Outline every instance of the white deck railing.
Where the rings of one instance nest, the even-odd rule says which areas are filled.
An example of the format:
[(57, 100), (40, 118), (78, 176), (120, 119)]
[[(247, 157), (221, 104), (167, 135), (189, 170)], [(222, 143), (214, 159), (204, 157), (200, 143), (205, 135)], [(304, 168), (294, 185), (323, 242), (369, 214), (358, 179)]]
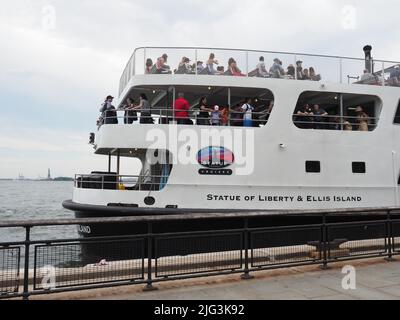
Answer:
[[(357, 58), (299, 53), (233, 49), (221, 48), (171, 47), (141, 47), (135, 49), (125, 68), (120, 80), (119, 95), (123, 93), (133, 76), (146, 74), (146, 61), (151, 58), (152, 67), (165, 52), (168, 56), (168, 60), (166, 64), (170, 66), (171, 72), (166, 74), (176, 73), (173, 71), (177, 68), (183, 57), (189, 58), (196, 67), (198, 61), (202, 61), (204, 67), (211, 52), (214, 53), (219, 65), (227, 68), (230, 57), (235, 59), (244, 76), (249, 77), (253, 77), (257, 76), (256, 67), (259, 61), (259, 57), (263, 56), (265, 60), (265, 64), (268, 71), (272, 65), (275, 58), (279, 59), (282, 63), (282, 67), (286, 70), (289, 65), (296, 67), (296, 61), (303, 61), (302, 68), (307, 69), (313, 67), (322, 80), (337, 83), (349, 83), (389, 86), (400, 86), (400, 68), (397, 69), (400, 65), (399, 61), (372, 60), (367, 63), (364, 58)], [(191, 72), (187, 72), (188, 75), (195, 76), (200, 76), (203, 74), (195, 67)], [(373, 71), (367, 76), (362, 77), (367, 66)], [(284, 77), (282, 78), (297, 80), (297, 73), (295, 72), (293, 77)]]

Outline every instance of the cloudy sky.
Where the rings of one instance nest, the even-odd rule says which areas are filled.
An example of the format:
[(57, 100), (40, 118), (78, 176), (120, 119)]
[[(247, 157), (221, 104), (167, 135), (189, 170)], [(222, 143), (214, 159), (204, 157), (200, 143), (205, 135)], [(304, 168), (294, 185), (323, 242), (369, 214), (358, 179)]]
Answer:
[(99, 106), (107, 94), (117, 95), (120, 75), (134, 48), (140, 46), (197, 46), (243, 48), (278, 51), (290, 51), (361, 57), (364, 44), (373, 44), (375, 58), (393, 60), (400, 60), (400, 44), (398, 40), (400, 3), (396, 0), (375, 1), (335, 0), (254, 0), (250, 1), (216, 0), (211, 2), (195, 0), (144, 1), (140, 0), (4, 0), (1, 5), (0, 18), (0, 95), (2, 102), (0, 120), (0, 178), (14, 178), (20, 173), (33, 178), (46, 174), (47, 168), (51, 168), (55, 176), (68, 176), (106, 167), (106, 160), (92, 155), (93, 150), (87, 143), (89, 132), (94, 131)]

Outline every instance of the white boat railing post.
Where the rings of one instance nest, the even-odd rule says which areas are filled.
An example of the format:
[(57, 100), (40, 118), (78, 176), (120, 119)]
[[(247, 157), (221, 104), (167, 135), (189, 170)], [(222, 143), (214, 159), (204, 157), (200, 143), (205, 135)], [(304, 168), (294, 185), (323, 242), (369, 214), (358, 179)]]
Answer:
[(231, 89), (232, 88), (228, 87), (228, 106), (231, 107)]
[(248, 78), (249, 74), (249, 53), (250, 52), (246, 51), (246, 75)]
[(136, 51), (135, 49), (133, 56), (133, 75), (136, 75)]
[(297, 64), (297, 56), (295, 53), (294, 57), (294, 61), (295, 75), (295, 80), (298, 80)]
[(339, 72), (340, 82), (342, 85), (343, 81), (343, 60), (341, 57), (339, 60)]
[(176, 121), (175, 114), (175, 107), (176, 93), (176, 89), (174, 85), (173, 87), (173, 111), (172, 109), (173, 113), (173, 123), (177, 122)]
[(143, 54), (144, 60), (144, 66), (143, 64), (144, 70), (144, 74), (146, 74), (146, 61), (147, 51), (145, 47), (144, 49), (144, 56)]
[(341, 131), (345, 130), (344, 129), (344, 105), (343, 94), (341, 93), (339, 94), (340, 100), (340, 115)]
[(195, 74), (198, 75), (198, 70), (197, 66), (198, 60), (198, 49), (195, 49)]
[(382, 65), (382, 86), (385, 86), (385, 63), (383, 60)]

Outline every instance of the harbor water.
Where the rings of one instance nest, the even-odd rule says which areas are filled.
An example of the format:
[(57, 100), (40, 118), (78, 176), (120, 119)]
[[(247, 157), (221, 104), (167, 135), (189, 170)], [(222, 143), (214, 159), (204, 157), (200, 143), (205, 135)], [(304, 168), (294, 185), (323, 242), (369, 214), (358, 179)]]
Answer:
[[(62, 202), (67, 199), (72, 199), (73, 182), (34, 181), (0, 181), (0, 221), (18, 220), (19, 221), (45, 219), (53, 220), (74, 218), (73, 212), (67, 210), (62, 207)], [(58, 226), (56, 227), (38, 227), (32, 229), (32, 239), (36, 240), (68, 238), (78, 238), (77, 226)], [(0, 230), (0, 242), (4, 242), (23, 241), (25, 234), (23, 228), (18, 228), (12, 229), (6, 228)]]

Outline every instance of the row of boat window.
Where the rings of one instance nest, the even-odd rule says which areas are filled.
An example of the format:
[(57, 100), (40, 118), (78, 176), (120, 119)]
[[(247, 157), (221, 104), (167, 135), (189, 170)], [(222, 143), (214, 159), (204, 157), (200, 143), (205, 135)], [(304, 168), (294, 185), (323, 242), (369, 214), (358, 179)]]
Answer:
[[(112, 104), (112, 97), (108, 96), (101, 110), (102, 114), (97, 123), (100, 126), (104, 124), (117, 124), (121, 122), (128, 124), (139, 122), (145, 124), (151, 124), (157, 121), (161, 124), (168, 124), (175, 120), (178, 124), (187, 125), (193, 124), (202, 125), (240, 126), (261, 127), (268, 123), (271, 114), (275, 108), (274, 97), (271, 91), (261, 88), (254, 97), (243, 100), (243, 96), (233, 95), (228, 96), (221, 93), (223, 89), (220, 90), (213, 90), (208, 96), (196, 94), (189, 92), (178, 94), (178, 98), (174, 100), (166, 95), (161, 102), (164, 107), (151, 107), (155, 100), (160, 96), (160, 92), (152, 91), (149, 95), (141, 93), (139, 98), (134, 95), (129, 98), (125, 106), (118, 111), (125, 111), (123, 115), (118, 115), (115, 108)], [(358, 94), (346, 94), (327, 92), (308, 91), (300, 94), (293, 116), (293, 122), (299, 129), (373, 131), (377, 126), (382, 107), (382, 102), (377, 96)], [(394, 122), (400, 124), (400, 104)], [(227, 103), (228, 99), (232, 106)], [(253, 90), (248, 93), (255, 93)]]
[[(306, 161), (305, 167), (307, 173), (320, 173), (321, 171), (321, 162), (319, 161)], [(366, 172), (366, 163), (364, 162), (352, 162), (352, 172), (354, 173), (361, 174), (365, 174)]]

